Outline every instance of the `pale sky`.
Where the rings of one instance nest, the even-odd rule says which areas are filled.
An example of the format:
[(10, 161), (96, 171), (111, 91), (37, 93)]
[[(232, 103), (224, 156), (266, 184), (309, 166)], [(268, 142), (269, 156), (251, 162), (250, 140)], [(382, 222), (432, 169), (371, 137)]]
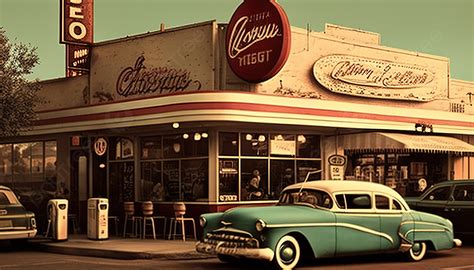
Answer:
[[(325, 23), (335, 24), (375, 32), (381, 34), (382, 45), (391, 47), (441, 56), (450, 58), (451, 78), (474, 81), (474, 0), (280, 0), (279, 2), (287, 14), (291, 25), (304, 28), (309, 24), (312, 31), (323, 32)], [(162, 22), (168, 28), (212, 20), (224, 23), (228, 22), (232, 14), (243, 0), (94, 0), (94, 41), (98, 42), (158, 30)], [(37, 78), (41, 80), (64, 77), (65, 55), (65, 46), (59, 43), (59, 0), (0, 0), (0, 25), (6, 32), (11, 41), (27, 43), (38, 48), (40, 63), (34, 70), (31, 78)]]

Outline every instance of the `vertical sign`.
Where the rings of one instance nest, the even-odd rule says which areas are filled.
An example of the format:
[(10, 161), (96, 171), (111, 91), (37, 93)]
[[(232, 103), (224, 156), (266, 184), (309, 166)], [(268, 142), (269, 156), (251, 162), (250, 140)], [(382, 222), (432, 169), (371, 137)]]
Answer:
[(291, 36), (290, 26), (286, 15), (281, 6), (277, 5), (276, 0), (245, 0), (234, 13), (227, 27), (226, 42), (226, 53), (228, 62), (232, 70), (237, 76), (246, 81), (257, 83), (270, 79), (279, 72), (284, 65), (289, 55)]
[(331, 179), (334, 180), (343, 180), (344, 178), (344, 166), (347, 162), (347, 158), (345, 156), (334, 154), (336, 155), (331, 155), (328, 159), (328, 161), (330, 165), (330, 171)]
[(70, 44), (66, 44), (66, 77), (72, 77), (81, 75), (89, 72), (90, 68), (90, 46), (82, 45)]
[(60, 0), (60, 43), (79, 44), (93, 44), (93, 0)]

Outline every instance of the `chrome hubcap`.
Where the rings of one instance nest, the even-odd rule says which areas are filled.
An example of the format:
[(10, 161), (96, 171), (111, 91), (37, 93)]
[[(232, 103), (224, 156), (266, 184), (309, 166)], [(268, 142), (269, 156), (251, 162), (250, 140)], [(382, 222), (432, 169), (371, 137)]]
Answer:
[(289, 264), (289, 263), (293, 262), (295, 254), (295, 248), (293, 244), (288, 242), (287, 242), (283, 244), (280, 250), (280, 257), (285, 264)]

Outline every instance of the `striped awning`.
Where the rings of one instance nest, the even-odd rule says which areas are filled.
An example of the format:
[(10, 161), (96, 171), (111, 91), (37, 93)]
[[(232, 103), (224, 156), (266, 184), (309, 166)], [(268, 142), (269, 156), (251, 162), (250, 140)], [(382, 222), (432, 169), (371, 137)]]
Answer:
[(474, 145), (457, 138), (444, 136), (426, 135), (422, 134), (418, 135), (394, 133), (370, 132), (372, 133), (365, 133), (342, 135), (339, 141), (342, 145), (345, 151), (349, 153), (408, 153), (412, 152), (435, 153), (448, 153), (458, 155), (474, 155)]

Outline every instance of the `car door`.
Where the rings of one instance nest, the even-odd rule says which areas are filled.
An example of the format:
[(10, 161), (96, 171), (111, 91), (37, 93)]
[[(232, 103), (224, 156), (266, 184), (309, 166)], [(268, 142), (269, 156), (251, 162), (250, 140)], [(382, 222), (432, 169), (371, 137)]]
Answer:
[(27, 226), (27, 223), (25, 210), (22, 205), (20, 205), (18, 201), (11, 191), (7, 190), (0, 190), (0, 234), (3, 232), (13, 231), (20, 230), (25, 230)]
[(459, 184), (454, 185), (453, 193), (444, 210), (448, 214), (447, 218), (450, 219), (453, 224), (455, 234), (456, 233), (473, 233), (474, 229), (472, 225), (472, 221), (474, 218), (474, 184), (463, 184), (459, 183)]
[(402, 207), (400, 203), (395, 199), (390, 196), (383, 194), (378, 194), (374, 194), (376, 212), (379, 217), (380, 221), (380, 233), (381, 231), (380, 246), (381, 250), (392, 250), (397, 249), (400, 245), (400, 238), (398, 234), (400, 225), (404, 219), (407, 219), (403, 215)]
[(445, 210), (451, 191), (452, 185), (448, 185), (446, 186), (442, 186), (435, 188), (422, 197), (420, 201), (416, 205), (413, 209), (434, 214), (448, 218), (448, 214)]
[(336, 225), (336, 255), (341, 255), (379, 251), (380, 249), (381, 236), (380, 231), (380, 220), (372, 205), (372, 198), (370, 193), (347, 193), (343, 194), (336, 194), (336, 198), (340, 210), (335, 211)]

